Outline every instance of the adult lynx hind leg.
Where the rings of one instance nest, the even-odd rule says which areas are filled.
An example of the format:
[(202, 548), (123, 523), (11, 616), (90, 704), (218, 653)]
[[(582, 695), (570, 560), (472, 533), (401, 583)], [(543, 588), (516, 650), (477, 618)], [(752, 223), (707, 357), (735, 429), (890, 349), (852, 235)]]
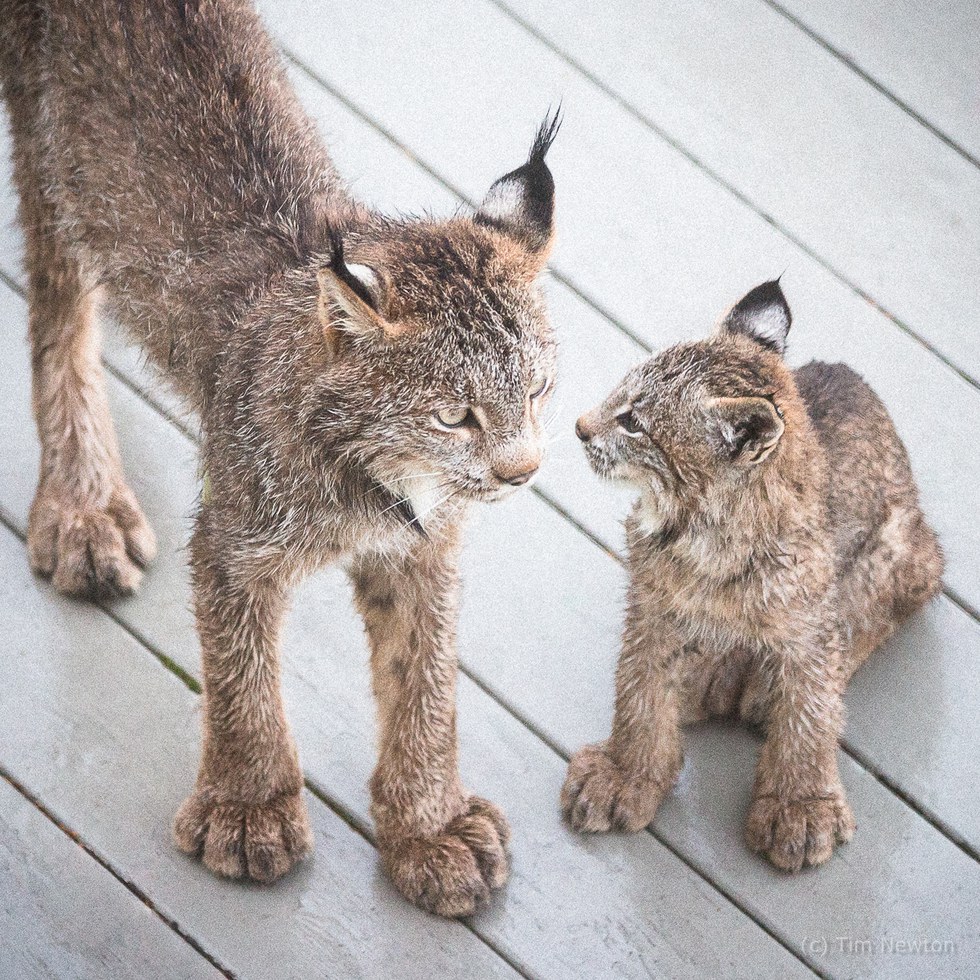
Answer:
[[(29, 330), (32, 364), (32, 401), (41, 448), (39, 482), (28, 523), (28, 550), (31, 567), (66, 594), (94, 598), (131, 593), (139, 585), (142, 567), (156, 554), (155, 538), (124, 478), (106, 395), (96, 311), (97, 292), (93, 278), (87, 275), (58, 228), (56, 208), (43, 171), (43, 137), (38, 120), (39, 86), (32, 84), (32, 62), (15, 58), (8, 50), (3, 53), (3, 91), (9, 107), (13, 143), (14, 177), (20, 198), (19, 216), (25, 234), (25, 262), (28, 278)], [(15, 35), (26, 30), (23, 24), (16, 24)]]

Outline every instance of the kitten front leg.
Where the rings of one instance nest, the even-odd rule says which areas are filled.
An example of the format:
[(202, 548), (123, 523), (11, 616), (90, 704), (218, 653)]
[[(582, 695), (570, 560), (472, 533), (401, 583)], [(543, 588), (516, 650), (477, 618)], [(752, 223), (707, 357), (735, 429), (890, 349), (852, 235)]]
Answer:
[(842, 726), (843, 708), (833, 658), (836, 645), (816, 642), (783, 654), (771, 665), (770, 700), (765, 741), (758, 764), (746, 835), (750, 848), (767, 856), (777, 867), (794, 873), (806, 865), (817, 865), (829, 859), (835, 845), (849, 841), (856, 826), (840, 780), (837, 761), (838, 741)]
[(505, 882), (508, 874), (507, 844), (510, 830), (496, 806), (463, 790), (458, 771), (455, 711), (457, 660), (455, 641), (458, 597), (457, 552), (455, 542), (420, 541), (412, 555), (403, 558), (361, 559), (351, 571), (357, 601), (370, 639), (373, 683), (379, 715), (379, 760), (371, 782), (373, 815), (381, 858), (395, 885), (409, 900), (427, 910), (450, 917), (473, 914), (477, 904)]
[(676, 674), (683, 644), (660, 622), (650, 622), (634, 604), (629, 610), (622, 654), (617, 668), (615, 712), (612, 733), (607, 741), (582, 748), (572, 757), (561, 795), (562, 812), (577, 831), (602, 833), (611, 829), (638, 831), (650, 823), (663, 799), (675, 784), (683, 763), (679, 695)]
[(202, 757), (195, 790), (178, 811), (173, 825), (176, 842), (183, 851), (200, 856), (207, 867), (222, 876), (272, 882), (312, 850), (312, 837), (305, 805), (302, 799), (303, 777), (294, 743), (286, 721), (280, 689), (279, 632), (286, 604), (285, 583), (280, 575), (258, 573), (248, 564), (249, 550), (241, 548), (242, 560), (231, 559), (233, 549), (227, 539), (211, 532), (206, 512), (200, 519), (191, 546), (196, 618), (201, 641), (204, 679), (204, 737)]

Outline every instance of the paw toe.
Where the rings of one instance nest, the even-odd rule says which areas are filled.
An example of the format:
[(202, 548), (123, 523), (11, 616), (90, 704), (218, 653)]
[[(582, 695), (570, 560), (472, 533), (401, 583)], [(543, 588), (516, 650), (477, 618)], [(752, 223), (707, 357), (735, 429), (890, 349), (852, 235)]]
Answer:
[(652, 820), (664, 793), (663, 787), (649, 781), (638, 781), (625, 774), (601, 746), (587, 746), (572, 758), (561, 796), (562, 812), (575, 830), (587, 833), (600, 833), (615, 829), (632, 832), (640, 831)]
[(115, 501), (105, 508), (87, 508), (47, 498), (39, 498), (32, 507), (28, 530), (28, 548), (30, 564), (36, 573), (51, 579), (54, 586), (63, 594), (90, 599), (103, 599), (133, 594), (138, 587), (142, 577), (139, 565), (149, 561), (156, 549), (152, 532), (133, 501), (117, 505)]
[(489, 896), (491, 890), (502, 887), (508, 877), (509, 865), (506, 847), (510, 835), (505, 818), (494, 805), (475, 796), (470, 800), (468, 810), (450, 822), (441, 833), (431, 837), (406, 837), (389, 841), (379, 834), (379, 844), (385, 867), (399, 891), (413, 903), (436, 914), (452, 918), (471, 915)]
[(281, 877), (312, 850), (312, 837), (304, 804), (299, 795), (279, 798), (264, 804), (214, 803), (205, 792), (193, 796), (182, 805), (174, 821), (174, 837), (182, 851), (201, 857), (205, 866), (218, 875), (230, 878), (248, 877), (260, 882), (269, 883)]
[(760, 797), (753, 804), (746, 831), (746, 840), (752, 850), (766, 855), (775, 866), (787, 872), (799, 872), (803, 867), (822, 864), (831, 857), (835, 845), (849, 840), (854, 828), (853, 817), (845, 800), (837, 797), (782, 801), (769, 797)]

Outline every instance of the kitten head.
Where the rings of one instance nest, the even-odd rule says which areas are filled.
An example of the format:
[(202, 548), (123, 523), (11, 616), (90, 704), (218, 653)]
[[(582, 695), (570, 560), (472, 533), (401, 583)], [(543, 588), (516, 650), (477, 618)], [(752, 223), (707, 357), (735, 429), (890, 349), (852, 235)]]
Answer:
[(542, 125), (525, 164), (495, 182), (478, 210), (443, 221), (370, 219), (333, 236), (331, 257), (319, 270), (321, 327), (330, 365), (324, 382), (330, 387), (328, 438), (421, 521), (441, 500), (498, 499), (535, 478), (545, 450), (543, 410), (553, 386), (557, 351), (538, 283), (553, 240), (554, 183), (544, 159), (560, 124), (555, 116)]
[(754, 288), (724, 316), (711, 339), (677, 345), (633, 368), (601, 405), (579, 418), (575, 429), (597, 474), (624, 482), (643, 490), (645, 507), (641, 509), (651, 530), (659, 531), (708, 506), (732, 487), (744, 492), (746, 477), (772, 464), (779, 454), (794, 384), (782, 357), (792, 316), (777, 280)]

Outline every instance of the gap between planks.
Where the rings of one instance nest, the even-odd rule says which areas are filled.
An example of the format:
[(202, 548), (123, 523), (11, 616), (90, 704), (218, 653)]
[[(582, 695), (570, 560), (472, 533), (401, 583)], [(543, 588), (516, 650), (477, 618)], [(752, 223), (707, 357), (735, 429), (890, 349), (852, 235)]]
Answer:
[(786, 8), (776, 0), (760, 0), (799, 30), (933, 135), (968, 162), (980, 170), (980, 161), (968, 150), (944, 132), (871, 74), (859, 66), (856, 61)]
[[(880, 303), (857, 282), (831, 263), (729, 180), (588, 68), (545, 35), (501, 0), (485, 0), (550, 51), (642, 125), (684, 157), (707, 177), (754, 213), (857, 296), (872, 306), (902, 331), (973, 388), (980, 391), (980, 381), (959, 366), (902, 319)], [(555, 278), (567, 285), (584, 301), (619, 329), (634, 339), (638, 339), (626, 326), (614, 318), (583, 290), (562, 274), (555, 272)], [(290, 53), (289, 57), (296, 65), (365, 120), (387, 135), (370, 118)], [(424, 168), (436, 179), (443, 179), (429, 168)], [(443, 180), (446, 187), (458, 193), (449, 183)]]
[[(162, 922), (196, 952), (224, 976), (234, 980), (235, 974), (206, 949), (174, 919), (170, 917), (160, 910), (149, 896), (134, 882), (128, 879), (114, 867), (112, 863), (90, 845), (60, 819), (35, 795), (0, 764), (0, 778), (7, 783), (61, 832), (75, 843), (111, 876), (121, 884), (143, 904)], [(0, 519), (4, 525), (15, 534), (18, 533), (4, 520)]]

